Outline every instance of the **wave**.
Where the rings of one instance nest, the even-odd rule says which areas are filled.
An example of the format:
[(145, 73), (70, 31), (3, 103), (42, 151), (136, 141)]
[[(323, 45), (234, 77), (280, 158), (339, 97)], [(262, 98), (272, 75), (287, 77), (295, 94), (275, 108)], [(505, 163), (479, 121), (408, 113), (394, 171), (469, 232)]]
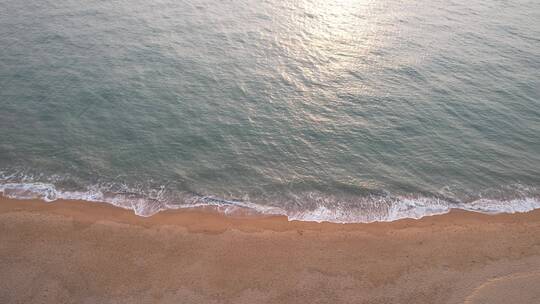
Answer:
[(540, 208), (540, 199), (535, 196), (526, 196), (509, 199), (501, 199), (482, 198), (467, 202), (459, 202), (432, 197), (416, 196), (369, 196), (360, 198), (353, 204), (347, 201), (326, 198), (309, 193), (305, 198), (311, 200), (310, 209), (291, 209), (254, 203), (247, 201), (222, 199), (217, 197), (192, 194), (187, 194), (172, 201), (163, 197), (163, 188), (152, 195), (142, 195), (134, 191), (114, 192), (108, 192), (98, 186), (89, 187), (86, 191), (67, 191), (58, 189), (54, 184), (32, 182), (30, 183), (0, 183), (0, 194), (8, 198), (21, 199), (39, 199), (46, 202), (53, 202), (61, 199), (108, 203), (121, 208), (133, 210), (136, 215), (147, 217), (165, 210), (189, 208), (212, 207), (225, 214), (240, 212), (244, 214), (273, 215), (286, 216), (289, 220), (342, 223), (356, 223), (385, 222), (408, 218), (418, 219), (423, 217), (448, 213), (453, 209), (459, 209), (489, 214), (525, 212)]

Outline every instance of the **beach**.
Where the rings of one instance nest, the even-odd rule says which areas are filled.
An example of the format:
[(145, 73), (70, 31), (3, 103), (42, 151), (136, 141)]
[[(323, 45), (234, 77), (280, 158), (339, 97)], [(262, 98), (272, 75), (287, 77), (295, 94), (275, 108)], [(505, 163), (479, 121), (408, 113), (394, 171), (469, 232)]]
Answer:
[(0, 304), (163, 304), (327, 304), (540, 304), (540, 1), (430, 0), (351, 1), (347, 0), (123, 1), (9, 0), (0, 2)]
[(16, 200), (1, 198), (0, 206), (0, 303), (9, 303), (492, 303), (537, 303), (540, 297), (540, 210), (519, 214), (487, 215), (461, 211), (414, 220), (364, 224), (338, 224), (289, 221), (284, 217), (227, 216), (211, 210), (195, 209), (163, 212), (148, 218), (136, 216), (132, 212), (105, 204), (76, 201), (60, 201), (49, 203), (31, 200)]

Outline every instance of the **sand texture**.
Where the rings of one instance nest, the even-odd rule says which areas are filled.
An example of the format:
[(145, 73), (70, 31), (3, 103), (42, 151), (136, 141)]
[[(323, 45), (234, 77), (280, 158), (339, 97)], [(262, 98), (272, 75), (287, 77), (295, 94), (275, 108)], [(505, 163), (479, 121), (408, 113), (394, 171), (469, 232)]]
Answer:
[(37, 201), (18, 201), (1, 198), (0, 203), (0, 303), (284, 303), (490, 303), (540, 303), (540, 211), (509, 215), (485, 215), (457, 211), (446, 215), (429, 217), (419, 220), (403, 220), (390, 223), (344, 224), (289, 222), (283, 217), (249, 218), (227, 217), (214, 212), (202, 210), (164, 212), (149, 218), (137, 217), (130, 212), (103, 204), (68, 201), (45, 203)]

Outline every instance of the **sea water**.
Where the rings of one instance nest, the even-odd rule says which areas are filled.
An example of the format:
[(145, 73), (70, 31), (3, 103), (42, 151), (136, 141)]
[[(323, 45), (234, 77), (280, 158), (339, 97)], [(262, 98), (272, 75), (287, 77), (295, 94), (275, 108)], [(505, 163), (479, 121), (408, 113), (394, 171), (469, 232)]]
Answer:
[(230, 0), (81, 1), (71, 0), (0, 0), (0, 192), (11, 198), (39, 198), (50, 202), (61, 198), (108, 202), (147, 217), (161, 210), (211, 205), (225, 212), (241, 209), (256, 213), (287, 215), (290, 219), (341, 222), (370, 222), (443, 213), (453, 208), (490, 212), (526, 211), (540, 207), (540, 1), (519, 0), (411, 0)]

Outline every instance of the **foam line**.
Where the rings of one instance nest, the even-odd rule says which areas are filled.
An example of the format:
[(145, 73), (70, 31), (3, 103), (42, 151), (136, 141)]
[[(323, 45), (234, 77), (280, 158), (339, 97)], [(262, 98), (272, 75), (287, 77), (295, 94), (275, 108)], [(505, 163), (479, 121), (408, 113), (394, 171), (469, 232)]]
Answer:
[(375, 199), (371, 198), (360, 207), (351, 207), (345, 203), (338, 204), (331, 207), (319, 202), (317, 206), (310, 210), (286, 210), (282, 208), (257, 204), (250, 202), (221, 199), (217, 197), (193, 195), (183, 198), (183, 201), (171, 203), (159, 198), (149, 198), (130, 193), (104, 193), (98, 186), (91, 187), (86, 191), (60, 191), (53, 184), (45, 183), (2, 183), (0, 187), (0, 193), (5, 197), (17, 199), (39, 199), (49, 203), (60, 199), (69, 200), (79, 200), (93, 202), (102, 202), (126, 209), (133, 210), (136, 215), (147, 217), (167, 209), (175, 209), (205, 207), (213, 207), (226, 214), (241, 210), (264, 215), (282, 215), (287, 216), (289, 220), (343, 223), (363, 223), (383, 221), (392, 221), (407, 218), (418, 219), (422, 217), (447, 213), (452, 209), (458, 209), (491, 214), (525, 212), (540, 208), (540, 200), (536, 197), (526, 197), (507, 200), (481, 199), (466, 203), (449, 202), (438, 198), (420, 197), (396, 197)]

